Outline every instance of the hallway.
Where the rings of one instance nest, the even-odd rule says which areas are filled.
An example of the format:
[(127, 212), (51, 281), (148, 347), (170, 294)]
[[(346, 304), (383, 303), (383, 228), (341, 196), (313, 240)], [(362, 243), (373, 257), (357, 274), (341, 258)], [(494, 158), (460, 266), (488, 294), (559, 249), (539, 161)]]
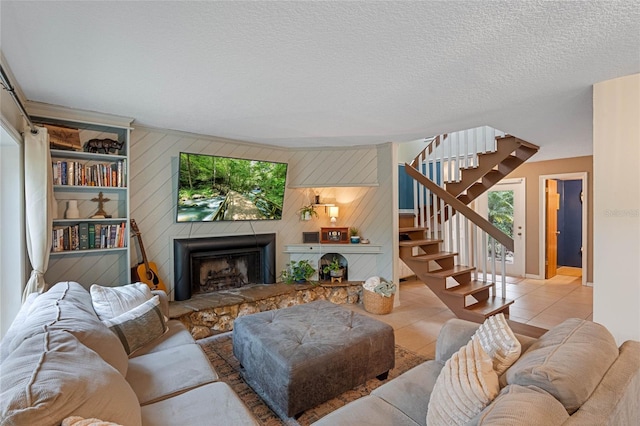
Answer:
[[(522, 278), (507, 278), (507, 298), (515, 299), (515, 303), (510, 308), (510, 319), (520, 322), (548, 329), (571, 317), (592, 320), (592, 287), (581, 286), (581, 277), (558, 275), (548, 280), (539, 280)], [(375, 315), (367, 313), (360, 305), (348, 305), (353, 309), (390, 324), (395, 330), (396, 344), (429, 357), (434, 358), (436, 340), (441, 327), (448, 319), (455, 318), (454, 314), (443, 304), (425, 284), (418, 280), (408, 280), (400, 282), (400, 306), (396, 306), (391, 314), (385, 315)], [(500, 294), (500, 284), (496, 290)]]

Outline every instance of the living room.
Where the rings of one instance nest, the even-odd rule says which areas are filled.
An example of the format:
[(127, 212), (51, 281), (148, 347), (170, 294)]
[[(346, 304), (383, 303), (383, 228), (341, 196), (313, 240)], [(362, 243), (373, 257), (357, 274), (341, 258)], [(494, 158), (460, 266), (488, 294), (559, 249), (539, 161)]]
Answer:
[[(640, 291), (638, 266), (640, 231), (637, 212), (640, 201), (637, 170), (638, 132), (638, 101), (628, 94), (638, 93), (638, 40), (633, 32), (638, 25), (626, 20), (637, 15), (637, 7), (622, 3), (619, 10), (599, 3), (582, 13), (588, 23), (600, 11), (625, 30), (604, 48), (599, 43), (599, 25), (588, 34), (577, 33), (595, 46), (573, 60), (584, 64), (591, 55), (603, 55), (598, 64), (609, 63), (610, 69), (594, 71), (573, 86), (573, 91), (555, 92), (552, 84), (544, 89), (545, 103), (534, 96), (517, 101), (497, 112), (484, 103), (479, 110), (468, 107), (464, 94), (456, 91), (455, 104), (462, 112), (458, 117), (443, 97), (439, 108), (449, 111), (428, 126), (416, 126), (417, 120), (402, 120), (402, 100), (394, 100), (393, 91), (403, 92), (405, 88), (389, 83), (359, 87), (361, 95), (377, 85), (386, 89), (372, 98), (397, 106), (384, 112), (398, 121), (393, 129), (383, 127), (380, 115), (358, 117), (331, 111), (330, 105), (343, 105), (349, 102), (334, 95), (317, 107), (305, 107), (301, 115), (317, 117), (303, 130), (293, 132), (297, 120), (294, 112), (277, 124), (272, 115), (282, 102), (274, 93), (288, 90), (289, 67), (266, 68), (267, 60), (260, 64), (266, 74), (285, 76), (272, 92), (234, 98), (234, 91), (240, 91), (242, 82), (213, 90), (203, 83), (200, 90), (232, 112), (241, 104), (263, 101), (262, 110), (245, 111), (247, 121), (229, 114), (208, 129), (205, 118), (191, 118), (191, 109), (198, 112), (209, 107), (184, 107), (184, 93), (195, 94), (197, 90), (150, 96), (189, 77), (182, 75), (174, 81), (149, 71), (154, 80), (148, 84), (136, 83), (140, 88), (139, 96), (163, 106), (155, 121), (145, 119), (144, 111), (113, 100), (92, 104), (65, 98), (63, 93), (84, 92), (85, 86), (95, 85), (95, 81), (76, 79), (77, 85), (51, 83), (44, 87), (36, 84), (40, 77), (27, 71), (37, 59), (21, 60), (17, 39), (22, 34), (9, 20), (23, 21), (42, 4), (31, 4), (21, 11), (3, 1), (3, 65), (32, 116), (43, 110), (70, 111), (78, 121), (99, 110), (103, 118), (114, 117), (131, 126), (129, 154), (130, 179), (129, 214), (139, 225), (149, 259), (154, 261), (172, 296), (174, 276), (173, 240), (181, 238), (276, 233), (277, 241), (276, 272), (284, 268), (289, 259), (284, 246), (302, 242), (302, 232), (313, 232), (332, 224), (324, 207), (318, 207), (319, 217), (302, 222), (297, 211), (319, 196), (322, 201), (339, 205), (338, 226), (356, 226), (371, 243), (381, 247), (372, 275), (387, 276), (397, 282), (397, 144), (427, 136), (459, 130), (489, 123), (506, 131), (521, 129), (542, 139), (529, 141), (541, 144), (540, 160), (593, 156), (593, 173), (591, 177), (593, 238), (589, 266), (594, 292), (593, 320), (606, 326), (619, 342), (640, 339)], [(183, 224), (175, 221), (177, 160), (181, 151), (289, 163), (282, 220), (276, 221), (251, 221)], [(19, 310), (23, 287), (31, 271), (27, 257), (23, 228), (5, 224), (25, 223), (20, 197), (21, 171), (23, 117), (5, 89), (2, 93), (2, 284), (2, 330), (3, 334)], [(122, 79), (142, 81), (135, 73), (145, 52), (135, 51), (127, 59), (132, 77)], [(90, 68), (85, 59), (72, 66), (96, 72), (110, 60), (94, 58)], [(137, 244), (131, 239), (130, 264), (135, 265), (142, 259)], [(555, 107), (545, 112), (546, 122), (524, 117), (555, 103)], [(81, 38), (76, 31), (71, 37), (58, 40), (58, 46), (69, 44), (69, 51), (81, 48), (71, 41)], [(102, 77), (99, 83), (118, 93), (129, 91)], [(62, 269), (46, 278), (51, 284), (68, 278)], [(583, 143), (573, 150), (571, 127), (577, 128)], [(393, 8), (371, 12), (380, 24), (385, 11), (394, 16)], [(516, 66), (503, 77), (514, 81), (521, 70)], [(89, 286), (94, 279), (89, 272), (77, 279)], [(550, 130), (542, 137), (533, 130), (547, 125)], [(311, 61), (319, 70), (332, 75), (331, 69)], [(255, 5), (261, 13), (276, 14), (263, 5)], [(314, 28), (309, 13), (302, 28)], [(415, 116), (430, 117), (432, 110), (415, 112)], [(307, 78), (295, 81), (297, 85), (314, 85)], [(520, 46), (521, 52), (534, 43), (524, 40)], [(604, 56), (606, 50), (617, 52), (616, 59)], [(58, 66), (46, 59), (53, 76)], [(127, 72), (108, 67), (115, 77)], [(262, 144), (257, 141), (258, 128), (264, 132)], [(232, 5), (218, 12), (235, 14)], [(341, 128), (330, 128), (331, 121), (343, 123)], [(4, 145), (8, 138), (16, 140), (18, 145)], [(59, 68), (70, 57), (60, 55)], [(430, 77), (448, 81), (445, 74)], [(238, 67), (222, 74), (240, 73)], [(236, 122), (235, 130), (222, 125)], [(89, 12), (84, 4), (75, 11)], [(306, 97), (320, 100), (318, 92)], [(526, 272), (540, 274), (537, 267)], [(242, 52), (242, 43), (232, 51)], [(292, 110), (301, 107), (292, 100)], [(394, 35), (404, 27), (398, 23)], [(372, 61), (382, 69), (389, 66)], [(443, 87), (459, 84), (452, 80)], [(53, 7), (47, 14), (58, 15)], [(142, 40), (132, 45), (145, 46)], [(373, 102), (367, 95), (364, 104)], [(426, 91), (421, 99), (430, 99)], [(402, 304), (402, 287), (398, 299)], [(55, 95), (48, 93), (59, 87)]]

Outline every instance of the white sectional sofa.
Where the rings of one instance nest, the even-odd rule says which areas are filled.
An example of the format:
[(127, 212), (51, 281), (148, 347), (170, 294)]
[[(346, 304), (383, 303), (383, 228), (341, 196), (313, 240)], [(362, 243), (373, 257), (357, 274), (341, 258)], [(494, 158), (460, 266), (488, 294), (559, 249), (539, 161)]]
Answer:
[[(202, 350), (179, 320), (166, 321), (161, 335), (128, 355), (120, 338), (101, 321), (94, 310), (90, 293), (77, 282), (60, 282), (43, 294), (29, 297), (0, 344), (0, 425), (52, 425), (73, 424), (69, 417), (92, 418), (127, 426), (148, 425), (195, 425), (216, 424), (257, 425), (256, 420), (227, 384), (217, 381), (218, 377)], [(156, 310), (168, 317), (168, 303), (164, 292), (154, 292), (158, 297)], [(139, 336), (146, 338), (142, 329)]]
[[(521, 345), (521, 355), (499, 378), (500, 394), (465, 425), (503, 425), (516, 426), (535, 425), (626, 426), (637, 425), (640, 418), (640, 342), (630, 340), (617, 347), (614, 338), (602, 325), (589, 321), (572, 318), (553, 328), (538, 339), (515, 335)], [(425, 362), (376, 389), (369, 395), (352, 402), (320, 419), (314, 426), (346, 426), (360, 424), (385, 426), (389, 425), (422, 426), (434, 424), (440, 426), (439, 422), (428, 423), (431, 400), (437, 397), (436, 383), (448, 360), (464, 348), (481, 325), (458, 319), (451, 319), (441, 328), (436, 347), (436, 359)], [(456, 393), (449, 387), (446, 399), (454, 400)]]

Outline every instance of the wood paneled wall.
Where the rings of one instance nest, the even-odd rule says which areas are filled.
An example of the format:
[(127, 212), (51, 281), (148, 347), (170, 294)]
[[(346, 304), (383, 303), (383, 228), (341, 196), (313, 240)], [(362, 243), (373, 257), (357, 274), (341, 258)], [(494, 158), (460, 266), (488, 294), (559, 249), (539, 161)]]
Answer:
[[(283, 252), (286, 244), (302, 243), (302, 232), (319, 231), (320, 226), (329, 226), (329, 218), (322, 207), (317, 209), (320, 217), (307, 222), (301, 221), (297, 210), (314, 201), (314, 194), (320, 194), (322, 202), (334, 202), (341, 208), (337, 226), (357, 226), (364, 237), (384, 246), (383, 253), (377, 256), (377, 274), (391, 278), (393, 273), (393, 245), (396, 240), (393, 236), (393, 164), (390, 159), (391, 144), (352, 148), (284, 149), (207, 136), (202, 136), (160, 129), (137, 128), (132, 131), (130, 149), (130, 202), (131, 216), (137, 222), (149, 260), (157, 264), (160, 275), (172, 293), (173, 287), (173, 239), (260, 233), (277, 233), (276, 277), (289, 260), (289, 256)], [(282, 221), (219, 222), (213, 223), (175, 223), (177, 193), (178, 157), (180, 152), (200, 153), (289, 163), (289, 167)], [(142, 260), (137, 242), (132, 241), (132, 265)]]

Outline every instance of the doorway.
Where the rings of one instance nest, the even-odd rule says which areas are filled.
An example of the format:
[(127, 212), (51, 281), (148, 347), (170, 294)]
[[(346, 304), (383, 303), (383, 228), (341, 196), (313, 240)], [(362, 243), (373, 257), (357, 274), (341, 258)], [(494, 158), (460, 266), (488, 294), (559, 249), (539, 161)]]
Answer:
[[(525, 178), (503, 180), (492, 187), (485, 193), (478, 198), (478, 210), (480, 214), (514, 240), (514, 250), (505, 253), (505, 263), (506, 275), (517, 277), (525, 277), (525, 262), (526, 258), (525, 251), (526, 244), (525, 225)], [(501, 273), (501, 262), (497, 262), (497, 270)], [(497, 253), (499, 260), (502, 253)]]
[(541, 208), (540, 223), (540, 272), (541, 278), (549, 279), (557, 275), (582, 276), (582, 285), (586, 285), (587, 257), (587, 172), (574, 173), (540, 176), (540, 204)]

